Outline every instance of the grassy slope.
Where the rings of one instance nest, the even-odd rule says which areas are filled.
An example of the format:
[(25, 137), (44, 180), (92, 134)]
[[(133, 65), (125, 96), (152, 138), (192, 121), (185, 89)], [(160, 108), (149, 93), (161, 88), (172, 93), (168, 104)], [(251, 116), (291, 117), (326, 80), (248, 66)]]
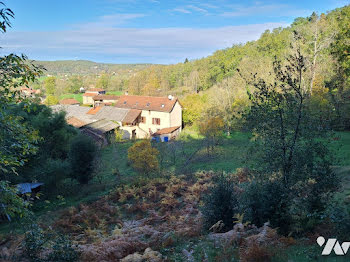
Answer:
[[(70, 196), (63, 200), (54, 200), (49, 203), (39, 202), (35, 205), (36, 215), (43, 221), (50, 223), (53, 221), (54, 217), (58, 217), (63, 208), (97, 200), (100, 196), (108, 194), (113, 187), (122, 184), (130, 184), (139, 178), (127, 161), (127, 150), (133, 144), (132, 140), (114, 145), (108, 146), (101, 151), (102, 160), (102, 164), (98, 175), (91, 184), (82, 188), (78, 185), (67, 181), (71, 192)], [(184, 168), (182, 165), (185, 161), (187, 156), (192, 154), (202, 142), (201, 137), (195, 132), (190, 130), (186, 130), (182, 135), (181, 142), (184, 146), (185, 155), (183, 156), (179, 153), (175, 164), (171, 161), (171, 156), (165, 154), (163, 166), (168, 170), (178, 173), (193, 172), (197, 170), (212, 170), (232, 172), (237, 168), (245, 166), (245, 162), (243, 156), (246, 149), (249, 144), (250, 135), (243, 133), (234, 133), (229, 137), (225, 137), (222, 143), (216, 149), (217, 156), (207, 159), (205, 150), (199, 151), (196, 157)], [(337, 155), (341, 158), (338, 166), (334, 169), (340, 176), (344, 182), (340, 191), (335, 197), (347, 204), (350, 194), (350, 132), (340, 132), (336, 135), (340, 138), (333, 143), (338, 148)], [(309, 246), (299, 245), (301, 246), (293, 246), (273, 261), (286, 261), (287, 257), (289, 261), (314, 261), (311, 253), (318, 254), (313, 245)], [(208, 252), (217, 252), (209, 246), (212, 244), (203, 239), (192, 239), (184, 241), (180, 240), (169, 254), (166, 249), (161, 251), (175, 259), (180, 258), (182, 248), (192, 249), (203, 245), (208, 246)], [(0, 226), (0, 233), (8, 233), (13, 226), (5, 225)], [(347, 261), (332, 257), (321, 261)], [(122, 175), (118, 178), (113, 173), (117, 167)], [(170, 145), (163, 143), (159, 143), (159, 145)]]

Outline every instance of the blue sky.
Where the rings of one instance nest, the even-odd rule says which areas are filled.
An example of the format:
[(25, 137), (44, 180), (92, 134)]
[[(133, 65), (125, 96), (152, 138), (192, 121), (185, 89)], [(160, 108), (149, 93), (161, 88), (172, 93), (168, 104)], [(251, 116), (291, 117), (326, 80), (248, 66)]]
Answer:
[(349, 1), (339, 0), (317, 1), (313, 0), (275, 1), (230, 1), (226, 0), (206, 1), (125, 0), (9, 0), (4, 3), (15, 12), (16, 19), (12, 22), (13, 28), (6, 34), (0, 36), (1, 55), (11, 52), (27, 54), (31, 59), (48, 60), (80, 59), (112, 63), (160, 63), (164, 64), (182, 62), (185, 58), (194, 59), (209, 55), (216, 50), (229, 47), (235, 44), (257, 39), (267, 29), (289, 25), (296, 17), (309, 15), (314, 11), (319, 13), (349, 4)]

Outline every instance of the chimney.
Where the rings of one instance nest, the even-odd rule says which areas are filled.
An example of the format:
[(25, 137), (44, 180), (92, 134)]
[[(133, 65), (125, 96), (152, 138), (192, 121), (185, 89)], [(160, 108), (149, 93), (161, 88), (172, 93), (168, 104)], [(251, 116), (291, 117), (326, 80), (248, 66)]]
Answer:
[(173, 96), (172, 95), (168, 95), (168, 98), (169, 100), (173, 100)]
[(125, 95), (127, 96), (128, 95), (128, 91), (125, 91)]

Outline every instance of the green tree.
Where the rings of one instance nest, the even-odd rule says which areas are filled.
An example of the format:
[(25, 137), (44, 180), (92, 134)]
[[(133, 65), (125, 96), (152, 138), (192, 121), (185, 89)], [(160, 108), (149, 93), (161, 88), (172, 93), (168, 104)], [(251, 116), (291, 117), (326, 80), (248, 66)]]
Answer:
[(75, 75), (73, 76), (71, 76), (68, 80), (67, 86), (66, 88), (66, 92), (70, 93), (74, 93), (76, 94), (80, 92), (80, 88), (83, 87), (83, 81), (81, 76)]
[(128, 158), (135, 170), (142, 174), (146, 174), (147, 175), (158, 170), (159, 166), (158, 160), (157, 157), (159, 153), (157, 149), (152, 147), (151, 142), (148, 140), (141, 140), (143, 141), (138, 141), (132, 146), (128, 149)]
[(58, 97), (57, 97), (53, 95), (48, 95), (45, 100), (45, 102), (44, 100), (45, 105), (49, 106), (53, 105), (57, 105), (59, 102), (59, 101)]
[[(294, 54), (287, 58), (288, 63), (284, 68), (279, 61), (274, 64), (276, 81), (272, 84), (268, 84), (262, 79), (256, 79), (252, 84), (256, 90), (250, 94), (251, 107), (246, 119), (255, 137), (256, 142), (250, 153), (250, 157), (255, 156), (253, 160), (257, 163), (256, 169), (259, 174), (255, 180), (262, 185), (255, 188), (270, 188), (268, 184), (275, 183), (274, 188), (280, 188), (271, 200), (276, 208), (269, 211), (265, 210), (265, 219), (279, 218), (274, 220), (273, 226), (279, 227), (283, 233), (301, 230), (300, 228), (310, 222), (308, 215), (323, 212), (330, 195), (337, 187), (337, 178), (331, 170), (332, 157), (325, 142), (328, 135), (327, 123), (321, 121), (309, 111), (310, 96), (309, 89), (303, 80), (303, 76), (306, 70), (305, 59), (298, 47)], [(246, 208), (254, 211), (253, 197)], [(256, 217), (252, 214), (251, 221), (256, 221)], [(272, 202), (264, 205), (269, 207)], [(247, 192), (252, 192), (248, 188)]]
[(96, 86), (97, 88), (101, 88), (107, 90), (109, 88), (110, 84), (110, 76), (108, 74), (104, 73), (99, 77), (99, 78), (96, 84)]
[[(26, 125), (20, 122), (21, 118), (8, 113), (7, 108), (18, 101), (19, 95), (17, 90), (20, 86), (27, 85), (36, 79), (41, 73), (41, 68), (34, 65), (28, 61), (26, 56), (22, 55), (20, 56), (12, 54), (0, 57), (0, 148), (0, 173), (1, 177), (0, 186), (0, 201), (3, 205), (3, 211), (8, 215), (23, 215), (26, 211), (26, 203), (16, 195), (16, 189), (3, 179), (5, 174), (16, 173), (16, 169), (24, 164), (29, 156), (36, 153), (37, 149), (36, 144), (38, 137), (37, 133)], [(11, 25), (10, 19), (14, 17), (14, 13), (9, 9), (5, 7), (0, 10), (0, 32), (4, 34)], [(5, 6), (1, 1), (0, 6)]]
[(77, 179), (78, 182), (82, 184), (87, 184), (91, 179), (93, 174), (93, 170), (95, 157), (97, 153), (97, 147), (94, 141), (89, 137), (82, 134), (75, 137), (72, 141), (69, 153), (69, 159), (71, 166), (72, 174), (71, 172), (71, 177)]
[(222, 222), (221, 231), (227, 231), (233, 228), (234, 215), (238, 213), (239, 211), (238, 195), (235, 189), (235, 184), (230, 180), (222, 175), (214, 181), (214, 186), (210, 189), (209, 193), (204, 196), (203, 201), (202, 213), (203, 213), (205, 230), (207, 230), (215, 224), (220, 221)]
[(56, 90), (56, 77), (52, 76), (48, 76), (50, 77), (45, 78), (44, 83), (43, 81), (44, 88), (46, 92), (47, 95), (54, 95)]
[(186, 126), (187, 125), (191, 125), (199, 121), (202, 115), (206, 109), (207, 101), (208, 101), (208, 97), (207, 95), (195, 94), (190, 94), (185, 97), (181, 102), (183, 106), (184, 110), (183, 111), (183, 120)]
[(219, 140), (223, 133), (224, 129), (224, 123), (221, 117), (212, 117), (207, 120), (207, 121), (203, 120), (201, 123), (199, 128), (200, 134), (204, 136), (206, 140), (207, 151), (208, 157), (210, 154), (210, 150), (212, 154), (214, 151), (215, 146), (218, 144)]

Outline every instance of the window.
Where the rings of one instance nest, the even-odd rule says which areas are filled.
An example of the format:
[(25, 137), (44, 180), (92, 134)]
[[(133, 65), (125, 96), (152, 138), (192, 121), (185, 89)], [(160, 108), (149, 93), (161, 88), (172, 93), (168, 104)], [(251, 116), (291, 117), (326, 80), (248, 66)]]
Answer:
[(152, 118), (152, 124), (155, 125), (160, 125), (160, 118)]
[(146, 123), (146, 117), (141, 117), (141, 123)]

